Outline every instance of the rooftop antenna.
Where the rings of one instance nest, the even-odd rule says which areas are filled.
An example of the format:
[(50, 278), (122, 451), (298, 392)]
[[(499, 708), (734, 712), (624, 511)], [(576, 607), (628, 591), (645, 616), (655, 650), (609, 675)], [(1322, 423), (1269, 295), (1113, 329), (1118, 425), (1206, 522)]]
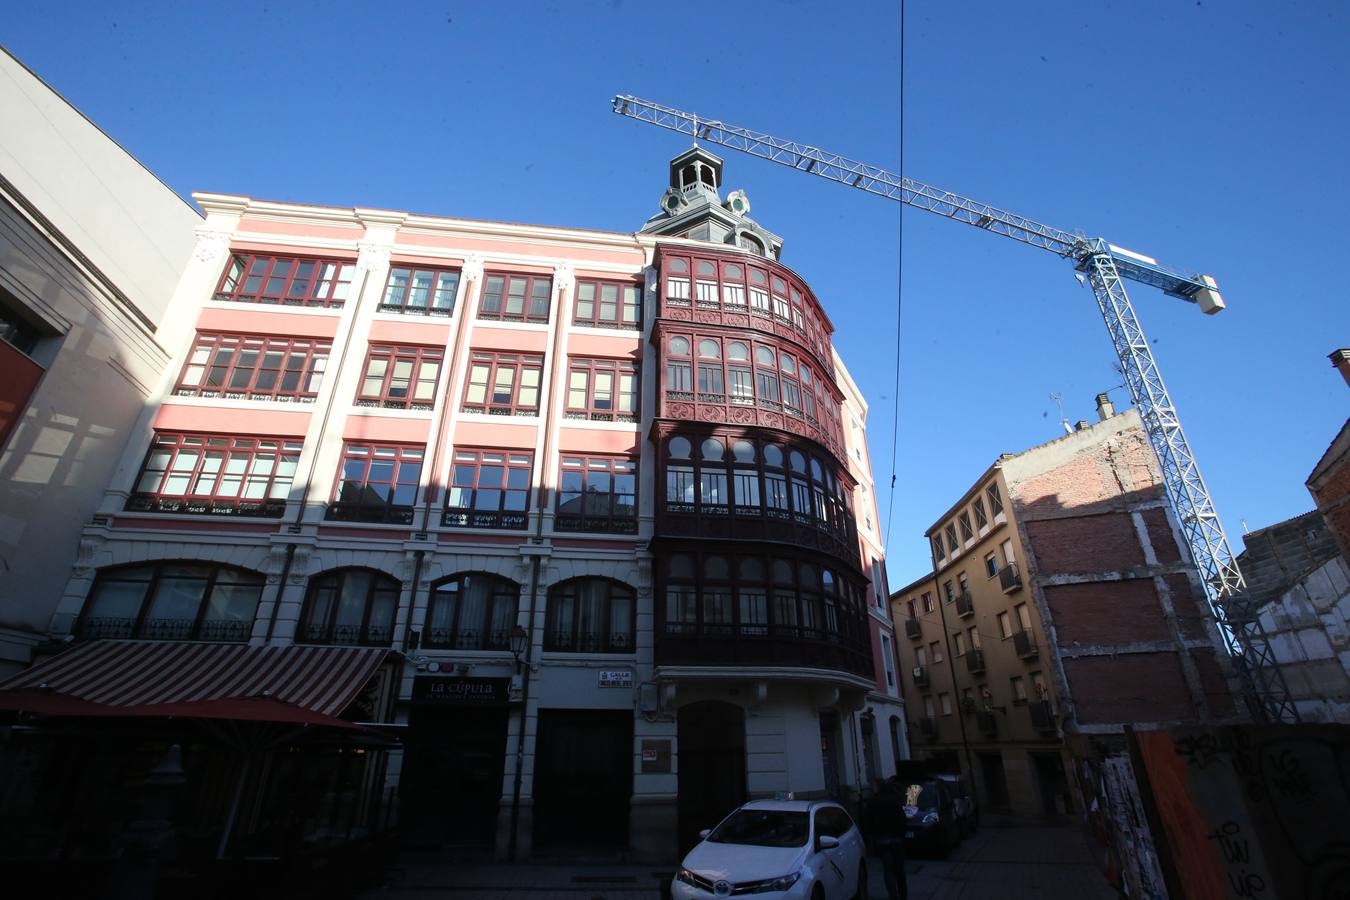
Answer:
[(1053, 392), (1049, 395), (1051, 400), (1055, 402), (1059, 411), (1059, 417), (1060, 423), (1066, 434), (1070, 434), (1074, 433), (1074, 428), (1072, 427), (1064, 413), (1064, 409), (1062, 401), (1062, 394), (1058, 392)]

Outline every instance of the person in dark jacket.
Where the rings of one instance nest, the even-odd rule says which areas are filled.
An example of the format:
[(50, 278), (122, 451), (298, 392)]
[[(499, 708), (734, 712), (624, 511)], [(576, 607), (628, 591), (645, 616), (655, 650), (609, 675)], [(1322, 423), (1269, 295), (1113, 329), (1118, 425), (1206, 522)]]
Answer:
[(867, 804), (864, 811), (864, 833), (875, 854), (881, 858), (888, 900), (907, 900), (907, 881), (904, 863), (904, 842), (906, 823), (903, 807), (903, 788), (893, 777), (886, 781)]

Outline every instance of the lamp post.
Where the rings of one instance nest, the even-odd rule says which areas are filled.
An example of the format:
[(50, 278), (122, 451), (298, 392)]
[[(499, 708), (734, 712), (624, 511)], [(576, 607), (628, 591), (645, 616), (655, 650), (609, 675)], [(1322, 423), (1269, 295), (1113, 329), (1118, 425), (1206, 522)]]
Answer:
[(515, 766), (508, 849), (508, 861), (515, 862), (517, 853), (518, 839), (519, 815), (522, 787), (525, 735), (527, 720), (528, 694), (528, 670), (521, 660), (529, 644), (529, 633), (518, 623), (511, 631), (509, 639), (509, 647), (515, 662), (515, 680), (519, 681), (520, 699), (520, 714), (519, 731), (515, 759)]

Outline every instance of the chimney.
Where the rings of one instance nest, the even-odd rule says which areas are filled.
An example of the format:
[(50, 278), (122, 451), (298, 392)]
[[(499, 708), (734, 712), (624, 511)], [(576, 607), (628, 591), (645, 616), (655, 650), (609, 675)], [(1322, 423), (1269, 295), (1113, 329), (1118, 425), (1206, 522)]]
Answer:
[(1348, 385), (1350, 385), (1350, 349), (1341, 348), (1332, 352), (1329, 357), (1333, 365), (1342, 375)]
[(1081, 431), (1086, 429), (1090, 427), (1090, 423), (1086, 420), (1079, 420), (1074, 427), (1076, 431)]
[(1110, 400), (1107, 393), (1101, 393), (1096, 396), (1096, 404), (1098, 416), (1100, 421), (1105, 421), (1115, 414), (1114, 406)]

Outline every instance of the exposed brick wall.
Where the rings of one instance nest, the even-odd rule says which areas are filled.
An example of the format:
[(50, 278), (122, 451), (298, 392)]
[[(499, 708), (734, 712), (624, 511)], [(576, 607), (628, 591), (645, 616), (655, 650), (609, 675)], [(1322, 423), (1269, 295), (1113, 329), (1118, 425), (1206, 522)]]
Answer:
[(1113, 571), (1145, 564), (1143, 552), (1129, 514), (1118, 512), (1069, 518), (1026, 521), (1025, 526), (1039, 574), (1099, 572)]
[(1063, 666), (1075, 706), (1077, 722), (1084, 725), (1117, 725), (1136, 722), (1194, 721), (1195, 713), (1177, 655), (1173, 653), (1144, 653), (1115, 656), (1097, 656), (1064, 659)]
[(1165, 575), (1164, 581), (1170, 592), (1180, 632), (1185, 639), (1208, 639), (1210, 635), (1206, 628), (1206, 621), (1210, 616), (1206, 600), (1189, 578), (1183, 574)]
[(1166, 640), (1170, 636), (1152, 579), (1129, 579), (1131, 580), (1045, 586), (1043, 592), (1056, 628), (1058, 642), (1061, 646), (1115, 644), (1142, 641)]
[(1141, 511), (1141, 515), (1146, 526), (1149, 539), (1159, 564), (1166, 565), (1181, 561), (1181, 554), (1164, 509), (1155, 507)]
[(1310, 492), (1326, 522), (1336, 536), (1337, 541), (1342, 553), (1350, 559), (1350, 455), (1344, 455), (1323, 475), (1317, 488), (1309, 487)]
[(1228, 717), (1236, 714), (1236, 706), (1229, 684), (1226, 659), (1222, 663), (1215, 652), (1206, 650), (1194, 650), (1191, 654), (1199, 676), (1202, 690), (1210, 707), (1210, 713), (1215, 716)]

